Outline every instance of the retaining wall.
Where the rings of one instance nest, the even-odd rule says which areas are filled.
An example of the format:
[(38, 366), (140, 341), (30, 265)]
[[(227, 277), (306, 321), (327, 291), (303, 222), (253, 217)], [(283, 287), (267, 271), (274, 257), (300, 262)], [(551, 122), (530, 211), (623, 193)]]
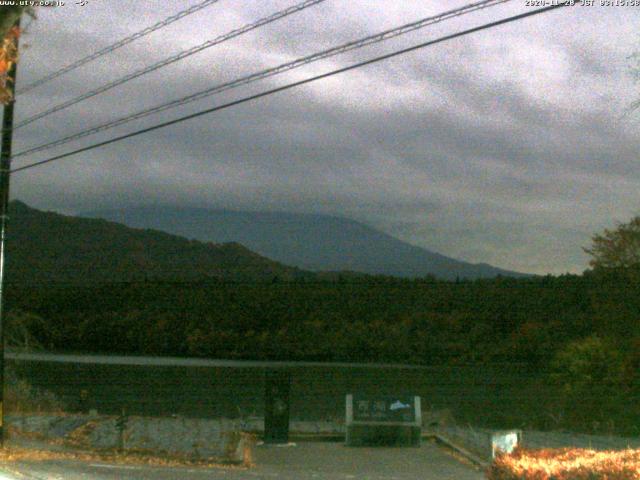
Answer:
[(199, 458), (213, 458), (242, 463), (249, 439), (242, 433), (238, 420), (219, 419), (158, 418), (133, 416), (128, 418), (123, 429), (118, 428), (117, 416), (67, 415), (9, 415), (6, 420), (13, 437), (28, 437), (51, 441), (71, 447), (83, 449), (117, 449), (141, 451)]

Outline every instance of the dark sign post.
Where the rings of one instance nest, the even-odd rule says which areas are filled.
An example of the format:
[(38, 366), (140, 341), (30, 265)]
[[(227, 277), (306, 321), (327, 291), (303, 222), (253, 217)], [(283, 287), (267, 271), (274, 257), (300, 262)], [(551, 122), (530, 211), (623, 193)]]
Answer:
[(289, 436), (290, 396), (290, 383), (291, 381), (290, 372), (286, 370), (268, 370), (265, 374), (265, 421), (264, 440), (265, 444), (288, 444)]
[(362, 445), (396, 445), (419, 446), (422, 420), (420, 396), (376, 396), (346, 395), (346, 409), (347, 445), (355, 446)]

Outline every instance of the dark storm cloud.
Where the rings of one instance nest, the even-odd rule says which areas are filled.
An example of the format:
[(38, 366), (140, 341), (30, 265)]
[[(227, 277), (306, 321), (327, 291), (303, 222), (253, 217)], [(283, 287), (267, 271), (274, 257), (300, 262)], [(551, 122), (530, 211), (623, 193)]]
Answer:
[[(582, 249), (593, 232), (639, 212), (640, 174), (635, 167), (640, 139), (638, 125), (621, 117), (638, 90), (627, 72), (629, 54), (637, 47), (638, 10), (621, 8), (585, 8), (557, 12), (400, 57), (91, 152), (14, 176), (13, 195), (39, 207), (70, 212), (98, 207), (153, 203), (331, 213), (364, 221), (411, 242), (462, 259), (536, 273), (580, 271), (587, 266)], [(460, 5), (466, 2), (398, 2), (329, 0), (322, 5), (180, 62), (22, 129), (16, 135), (17, 151), (251, 72)], [(291, 4), (283, 0), (255, 3), (221, 0), (219, 4), (81, 70), (19, 98), (18, 116), (24, 118), (128, 72)], [(191, 2), (136, 2), (135, 8), (121, 0), (126, 9), (95, 1), (83, 14), (80, 9), (42, 13), (27, 37), (31, 47), (24, 55), (19, 81), (25, 82), (182, 9)], [(322, 62), (152, 118), (145, 119), (72, 145), (80, 146), (187, 113), (499, 17), (524, 10), (523, 2), (515, 2)]]

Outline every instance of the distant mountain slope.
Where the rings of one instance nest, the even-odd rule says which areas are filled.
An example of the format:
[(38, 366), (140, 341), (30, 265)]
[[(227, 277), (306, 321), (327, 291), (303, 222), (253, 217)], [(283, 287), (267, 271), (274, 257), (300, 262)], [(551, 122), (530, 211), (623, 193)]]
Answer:
[(135, 229), (104, 220), (81, 218), (36, 210), (16, 200), (10, 203), (10, 221), (7, 250), (7, 281), (33, 283), (54, 281), (69, 282), (120, 281), (150, 279), (185, 280), (213, 278), (236, 279), (269, 279), (274, 277), (291, 278), (306, 274), (300, 270), (282, 265), (262, 257), (235, 243), (229, 243), (220, 245), (190, 240), (159, 231)]
[(85, 212), (82, 216), (103, 218), (140, 228), (152, 228), (203, 241), (224, 242), (237, 242), (260, 254), (277, 261), (304, 269), (318, 271), (348, 271), (409, 277), (421, 277), (431, 274), (443, 279), (468, 278), (487, 278), (499, 275), (510, 276), (525, 276), (518, 273), (500, 269), (486, 264), (473, 264), (457, 260), (414, 246), (353, 220), (323, 215), (215, 210), (191, 208), (171, 208), (147, 207)]

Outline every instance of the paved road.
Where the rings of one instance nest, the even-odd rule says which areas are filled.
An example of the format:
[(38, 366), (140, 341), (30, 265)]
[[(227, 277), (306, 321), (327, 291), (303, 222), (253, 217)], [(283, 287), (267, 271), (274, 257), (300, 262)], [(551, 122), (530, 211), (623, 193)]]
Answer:
[(156, 480), (178, 479), (183, 480), (275, 480), (480, 480), (485, 477), (481, 472), (455, 458), (445, 450), (431, 443), (426, 443), (419, 448), (348, 448), (339, 443), (319, 442), (303, 442), (294, 447), (257, 447), (255, 453), (256, 468), (247, 469), (162, 468), (141, 466), (122, 466), (99, 463), (86, 463), (66, 461), (24, 462), (0, 467), (3, 471), (20, 473), (25, 476), (16, 475), (15, 479), (60, 480)]

